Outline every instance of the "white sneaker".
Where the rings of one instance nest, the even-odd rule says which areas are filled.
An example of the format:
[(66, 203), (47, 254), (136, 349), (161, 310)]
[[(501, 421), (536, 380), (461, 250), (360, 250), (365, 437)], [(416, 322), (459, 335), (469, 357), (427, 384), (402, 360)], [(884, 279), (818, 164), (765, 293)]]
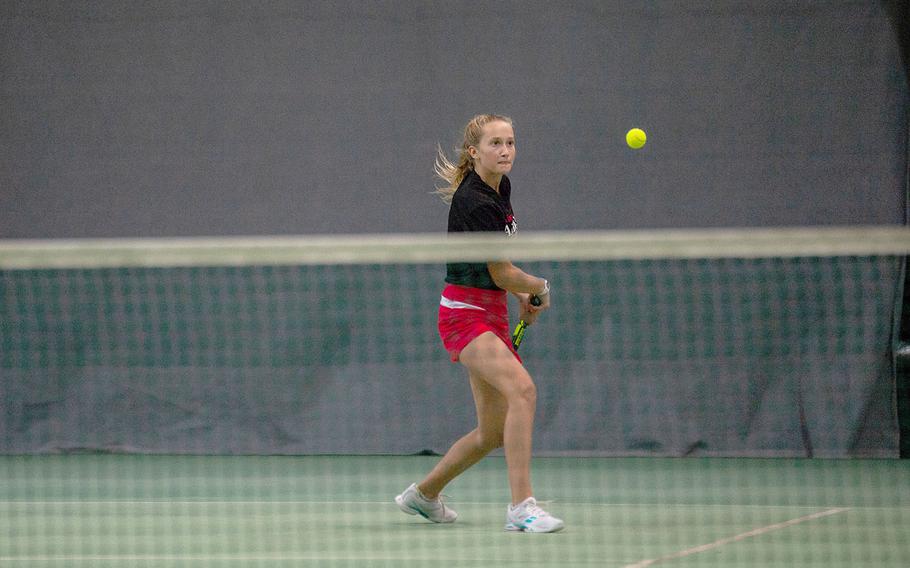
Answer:
[(509, 506), (507, 510), (507, 522), (504, 530), (538, 533), (550, 533), (562, 530), (565, 525), (563, 521), (553, 516), (538, 506), (535, 497), (530, 497), (515, 507)]
[(420, 492), (415, 484), (411, 484), (403, 493), (395, 497), (395, 501), (401, 510), (410, 515), (416, 515), (418, 514), (435, 523), (453, 523), (457, 518), (457, 513), (453, 510), (447, 507), (441, 497), (433, 500), (426, 499)]

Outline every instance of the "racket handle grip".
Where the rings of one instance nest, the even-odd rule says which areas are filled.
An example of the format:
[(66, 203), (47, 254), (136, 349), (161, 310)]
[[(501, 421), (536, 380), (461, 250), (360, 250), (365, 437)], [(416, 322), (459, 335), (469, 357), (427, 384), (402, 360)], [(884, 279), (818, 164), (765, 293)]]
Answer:
[(529, 301), (531, 305), (535, 306), (539, 306), (543, 303), (539, 296), (535, 295), (532, 295)]
[(525, 321), (521, 320), (514, 330), (512, 337), (512, 341), (513, 347), (516, 351), (520, 345), (526, 331), (527, 325)]

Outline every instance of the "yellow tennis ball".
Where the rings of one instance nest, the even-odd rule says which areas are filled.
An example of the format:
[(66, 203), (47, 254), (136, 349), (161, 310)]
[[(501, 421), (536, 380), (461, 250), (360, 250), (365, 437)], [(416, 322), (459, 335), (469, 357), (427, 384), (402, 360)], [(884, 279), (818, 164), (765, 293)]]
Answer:
[(645, 132), (638, 128), (631, 128), (626, 135), (626, 141), (629, 147), (633, 149), (639, 149), (645, 145), (647, 137)]

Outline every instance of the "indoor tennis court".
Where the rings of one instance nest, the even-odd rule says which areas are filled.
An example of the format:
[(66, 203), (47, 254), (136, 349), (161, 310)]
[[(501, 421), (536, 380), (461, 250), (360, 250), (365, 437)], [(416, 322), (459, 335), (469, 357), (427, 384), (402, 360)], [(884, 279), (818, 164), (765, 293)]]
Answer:
[(0, 568), (351, 567), (897, 567), (910, 567), (910, 205), (910, 0), (646, 0), (331, 0), (0, 0)]

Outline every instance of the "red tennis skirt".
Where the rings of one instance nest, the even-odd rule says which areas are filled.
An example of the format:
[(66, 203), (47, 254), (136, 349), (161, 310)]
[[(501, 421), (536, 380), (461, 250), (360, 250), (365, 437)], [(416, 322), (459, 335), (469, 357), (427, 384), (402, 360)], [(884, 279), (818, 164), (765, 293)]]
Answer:
[(493, 333), (503, 341), (521, 363), (521, 359), (513, 347), (509, 327), (509, 317), (507, 303), (507, 292), (500, 290), (490, 290), (447, 284), (442, 293), (439, 310), (438, 327), (443, 343), (453, 362), (458, 361), (461, 351), (475, 338), (488, 331)]

